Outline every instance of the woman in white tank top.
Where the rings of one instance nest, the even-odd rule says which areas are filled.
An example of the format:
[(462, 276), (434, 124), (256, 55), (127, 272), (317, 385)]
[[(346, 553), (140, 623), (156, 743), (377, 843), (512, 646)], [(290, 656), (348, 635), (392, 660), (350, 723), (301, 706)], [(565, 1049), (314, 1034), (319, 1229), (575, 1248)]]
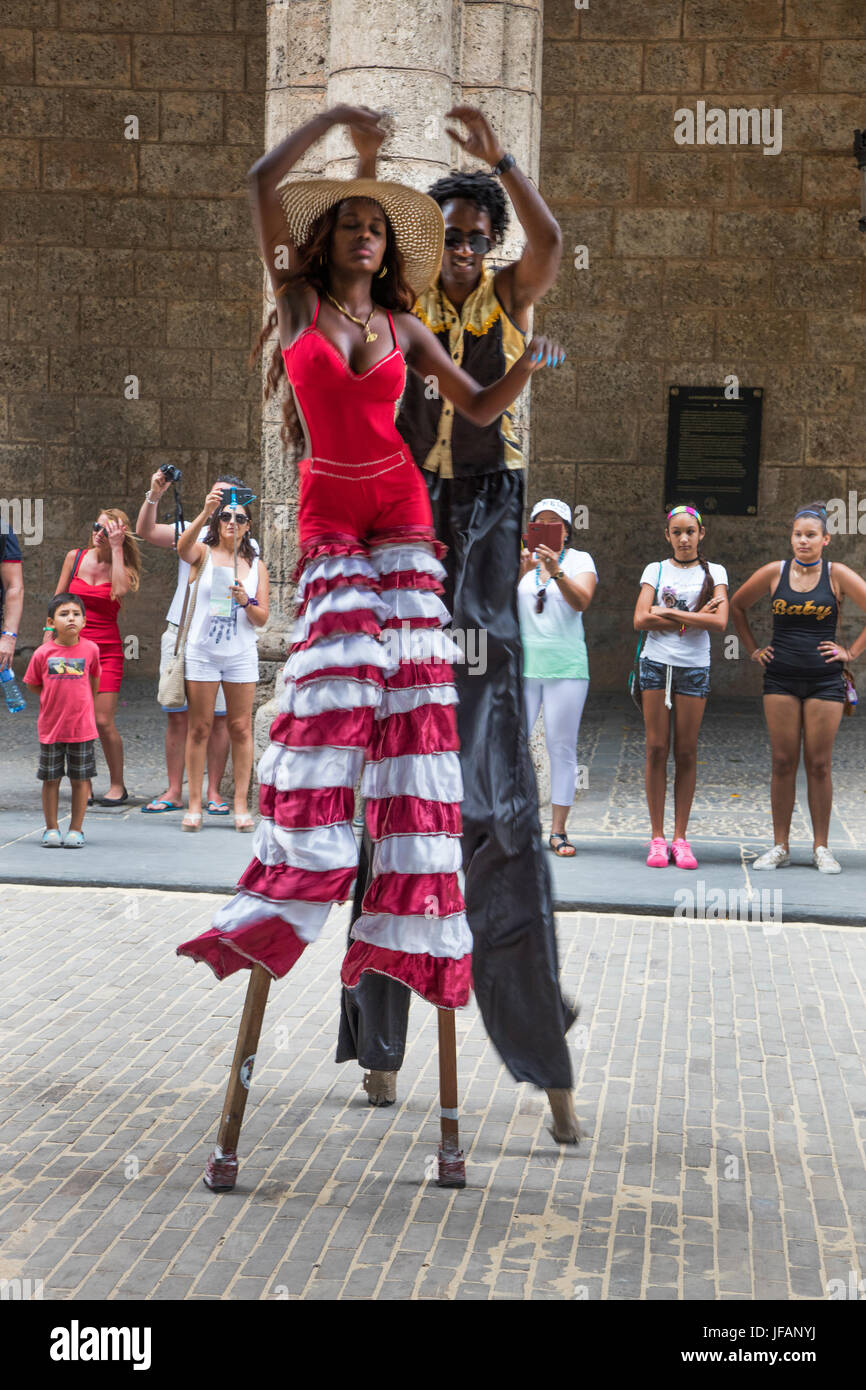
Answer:
[[(208, 495), (203, 510), (178, 540), (178, 555), (190, 564), (190, 593), (200, 574), (185, 652), (185, 672), (189, 712), (186, 753), (189, 805), (181, 827), (196, 832), (202, 826), (202, 781), (218, 686), (222, 683), (226, 701), (226, 716), (232, 751), (235, 829), (252, 832), (253, 822), (247, 804), (253, 756), (252, 707), (258, 675), (257, 632), (267, 622), (269, 585), (266, 567), (251, 546), (249, 507), (238, 505), (233, 511), (228, 502), (228, 489), (215, 486)], [(234, 550), (237, 554), (237, 583), (234, 582)], [(197, 537), (207, 522), (209, 526), (201, 542)]]

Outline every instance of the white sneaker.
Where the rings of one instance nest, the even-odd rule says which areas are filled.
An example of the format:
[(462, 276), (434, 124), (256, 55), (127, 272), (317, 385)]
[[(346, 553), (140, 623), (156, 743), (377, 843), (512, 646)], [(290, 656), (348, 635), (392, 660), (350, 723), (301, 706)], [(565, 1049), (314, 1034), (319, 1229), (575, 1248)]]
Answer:
[(777, 844), (756, 859), (751, 866), (754, 870), (772, 870), (789, 865), (790, 861), (788, 850), (782, 845)]
[(831, 873), (833, 874), (842, 872), (841, 866), (826, 846), (818, 846), (813, 853), (813, 863), (818, 870), (823, 873)]

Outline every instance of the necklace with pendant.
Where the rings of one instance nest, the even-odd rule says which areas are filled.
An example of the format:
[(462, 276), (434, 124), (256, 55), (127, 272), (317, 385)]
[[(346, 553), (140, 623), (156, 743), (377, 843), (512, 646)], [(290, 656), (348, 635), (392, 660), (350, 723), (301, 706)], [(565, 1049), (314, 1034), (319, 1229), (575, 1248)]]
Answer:
[(373, 305), (365, 321), (353, 315), (327, 291), (327, 296), (333, 305), (344, 315), (364, 330), (366, 342), (374, 342), (379, 338), (377, 333), (369, 329), (369, 325), (376, 307), (377, 306)]

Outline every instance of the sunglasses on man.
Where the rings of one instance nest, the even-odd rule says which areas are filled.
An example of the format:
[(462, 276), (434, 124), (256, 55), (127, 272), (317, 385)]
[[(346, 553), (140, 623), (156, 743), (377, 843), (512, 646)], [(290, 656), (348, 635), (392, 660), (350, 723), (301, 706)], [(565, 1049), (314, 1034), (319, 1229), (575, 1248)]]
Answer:
[(482, 255), (487, 253), (492, 245), (491, 238), (479, 232), (473, 232), (467, 236), (460, 230), (456, 228), (451, 228), (445, 231), (444, 243), (446, 248), (455, 249), (467, 243), (474, 254)]

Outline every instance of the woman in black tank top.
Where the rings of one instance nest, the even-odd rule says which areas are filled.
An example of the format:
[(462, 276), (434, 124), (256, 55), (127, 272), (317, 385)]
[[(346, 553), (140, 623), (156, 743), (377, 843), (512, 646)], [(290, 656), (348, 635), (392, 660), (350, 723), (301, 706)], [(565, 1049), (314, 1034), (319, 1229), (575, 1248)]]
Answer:
[[(774, 846), (754, 861), (753, 869), (774, 869), (789, 864), (788, 841), (795, 800), (796, 776), (802, 749), (807, 776), (809, 805), (813, 826), (813, 863), (823, 873), (840, 873), (840, 866), (827, 847), (832, 801), (832, 751), (846, 700), (847, 681), (843, 669), (866, 649), (866, 627), (848, 649), (836, 640), (842, 597), (847, 594), (866, 612), (866, 582), (847, 566), (828, 562), (825, 553), (829, 538), (824, 504), (813, 503), (796, 511), (791, 540), (794, 558), (761, 566), (731, 598), (731, 617), (751, 659), (764, 667), (764, 708), (772, 750), (771, 802), (774, 832)], [(759, 648), (747, 620), (747, 610), (769, 593), (773, 623), (771, 643)]]

